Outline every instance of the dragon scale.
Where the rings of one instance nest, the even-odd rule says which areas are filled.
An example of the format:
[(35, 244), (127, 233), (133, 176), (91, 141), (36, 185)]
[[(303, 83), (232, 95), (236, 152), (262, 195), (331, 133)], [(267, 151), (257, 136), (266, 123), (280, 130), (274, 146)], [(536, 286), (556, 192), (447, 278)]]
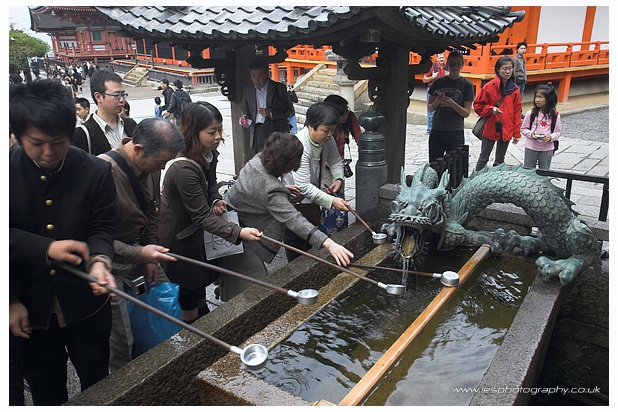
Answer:
[[(383, 226), (382, 230), (394, 238), (393, 252), (396, 257), (421, 261), (427, 253), (427, 232), (440, 233), (439, 250), (451, 249), (459, 245), (479, 246), (485, 243), (490, 244), (493, 253), (498, 254), (505, 250), (511, 251), (518, 247), (526, 255), (549, 252), (559, 259), (554, 262), (542, 254), (536, 261), (539, 272), (546, 281), (557, 276), (564, 285), (589, 265), (600, 271), (601, 244), (588, 226), (577, 218), (577, 214), (571, 208), (573, 203), (563, 195), (563, 190), (551, 183), (551, 178), (538, 175), (534, 169), (503, 165), (475, 172), (450, 193), (446, 190), (448, 171), (438, 180), (437, 173), (426, 164), (417, 170), (409, 187), (406, 183), (403, 169), (400, 192), (391, 205), (390, 223)], [(539, 230), (542, 236), (522, 236), (514, 231), (505, 232), (501, 228), (493, 232), (469, 230), (464, 226), (492, 203), (510, 203), (523, 209)], [(414, 252), (402, 252), (402, 245), (414, 243)], [(408, 236), (414, 238), (414, 242), (403, 242)]]

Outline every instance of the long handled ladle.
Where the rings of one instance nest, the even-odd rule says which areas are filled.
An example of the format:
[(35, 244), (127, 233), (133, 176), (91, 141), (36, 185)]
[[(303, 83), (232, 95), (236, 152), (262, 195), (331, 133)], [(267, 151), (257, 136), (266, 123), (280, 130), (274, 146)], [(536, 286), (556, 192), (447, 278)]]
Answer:
[(318, 257), (306, 252), (271, 238), (262, 234), (261, 237), (266, 240), (280, 246), (288, 249), (335, 268), (357, 277), (374, 285), (386, 290), (387, 293), (394, 295), (401, 295), (405, 292), (405, 288), (403, 285), (385, 284), (366, 277), (356, 273), (346, 268)]
[[(162, 311), (147, 304), (131, 295), (110, 286), (105, 286), (106, 289), (127, 300), (161, 317), (210, 341), (230, 351), (239, 355), (243, 364), (248, 368), (253, 370), (261, 368), (266, 361), (268, 356), (268, 352), (267, 348), (259, 344), (251, 344), (243, 349), (233, 346), (214, 337)], [(98, 283), (96, 279), (74, 266), (64, 262), (55, 261), (56, 265), (74, 274), (91, 283)]]
[(313, 289), (304, 289), (298, 292), (291, 290), (287, 290), (278, 286), (229, 270), (218, 266), (172, 253), (168, 252), (166, 254), (175, 258), (178, 260), (204, 267), (224, 274), (239, 278), (274, 290), (287, 295), (298, 300), (299, 303), (303, 305), (311, 305), (316, 304), (319, 292)]
[[(440, 279), (441, 283), (446, 286), (454, 287), (459, 285), (459, 280), (460, 278), (458, 273), (453, 271), (446, 271), (443, 273), (436, 273), (413, 271), (406, 271), (408, 274), (413, 274)], [(374, 270), (381, 270), (402, 273), (404, 272), (404, 270), (395, 268), (390, 268), (370, 265), (366, 265), (354, 263), (350, 263), (349, 266), (362, 268)]]
[[(384, 244), (387, 240), (387, 235), (384, 233), (376, 233), (367, 223), (355, 210), (348, 206), (348, 210), (372, 233), (372, 237), (374, 244)], [(325, 190), (326, 188), (327, 193), (333, 196), (340, 196), (332, 191), (329, 187), (325, 185)]]

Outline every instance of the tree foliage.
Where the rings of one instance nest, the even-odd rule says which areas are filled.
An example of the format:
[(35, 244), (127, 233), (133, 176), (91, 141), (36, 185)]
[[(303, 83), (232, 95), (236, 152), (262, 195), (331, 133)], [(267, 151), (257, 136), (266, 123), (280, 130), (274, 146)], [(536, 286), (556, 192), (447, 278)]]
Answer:
[(9, 31), (9, 73), (12, 74), (19, 73), (20, 70), (25, 70), (29, 68), (29, 58), (34, 57), (44, 57), (50, 50), (50, 46), (44, 41), (29, 35), (20, 30), (13, 29)]

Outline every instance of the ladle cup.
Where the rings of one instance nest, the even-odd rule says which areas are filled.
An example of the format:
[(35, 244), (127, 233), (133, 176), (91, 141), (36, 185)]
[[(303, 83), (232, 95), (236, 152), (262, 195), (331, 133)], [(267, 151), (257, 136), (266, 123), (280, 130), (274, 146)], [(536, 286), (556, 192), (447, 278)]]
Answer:
[[(372, 233), (372, 237), (374, 244), (382, 244), (386, 243), (387, 239), (387, 235), (383, 233), (377, 233), (369, 226), (365, 220), (361, 218), (359, 214), (352, 208), (348, 205), (348, 210)], [(325, 185), (326, 192), (334, 196), (340, 196), (332, 191), (329, 187)]]
[(403, 295), (405, 291), (405, 287), (403, 285), (385, 284), (366, 277), (356, 273), (346, 268), (333, 263), (291, 246), (271, 238), (262, 234), (261, 237), (266, 240), (275, 244), (293, 251), (297, 253), (318, 261), (318, 262), (323, 263), (357, 277), (374, 285), (386, 290), (386, 292), (392, 295)]
[[(222, 341), (217, 338), (202, 331), (162, 311), (147, 304), (131, 295), (110, 286), (103, 286), (109, 291), (155, 314), (220, 346), (231, 352), (235, 353), (239, 355), (243, 364), (249, 369), (256, 370), (262, 367), (266, 361), (268, 356), (268, 352), (267, 348), (259, 344), (251, 344), (242, 349)], [(96, 279), (76, 267), (64, 262), (54, 261), (57, 266), (91, 283), (98, 283)]]
[[(460, 276), (457, 272), (451, 271), (446, 271), (443, 273), (436, 273), (413, 271), (405, 271), (410, 274), (414, 274), (439, 279), (444, 286), (454, 287), (459, 285)], [(404, 273), (404, 270), (395, 268), (391, 268), (369, 265), (357, 264), (351, 262), (349, 266), (362, 268), (376, 270), (382, 270), (400, 273)]]
[(239, 278), (274, 290), (287, 295), (293, 298), (297, 299), (298, 303), (305, 305), (311, 305), (316, 304), (319, 293), (317, 290), (311, 289), (304, 289), (298, 292), (292, 290), (288, 290), (268, 283), (261, 280), (252, 278), (248, 276), (214, 265), (197, 260), (172, 253), (168, 252), (166, 254), (175, 258), (178, 260), (204, 267), (221, 273)]

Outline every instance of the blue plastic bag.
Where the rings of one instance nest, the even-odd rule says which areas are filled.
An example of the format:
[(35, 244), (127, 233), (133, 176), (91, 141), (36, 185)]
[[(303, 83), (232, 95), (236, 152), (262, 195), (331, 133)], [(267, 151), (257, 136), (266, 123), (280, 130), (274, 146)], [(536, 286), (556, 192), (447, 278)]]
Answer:
[[(137, 357), (173, 335), (182, 329), (181, 327), (160, 316), (134, 304), (128, 300), (127, 307), (134, 339), (133, 356)], [(178, 296), (179, 286), (171, 282), (158, 283), (149, 289), (149, 293), (142, 295), (137, 298), (145, 303), (182, 321), (182, 315), (180, 306), (178, 302)], [(133, 294), (130, 289), (128, 293)]]

